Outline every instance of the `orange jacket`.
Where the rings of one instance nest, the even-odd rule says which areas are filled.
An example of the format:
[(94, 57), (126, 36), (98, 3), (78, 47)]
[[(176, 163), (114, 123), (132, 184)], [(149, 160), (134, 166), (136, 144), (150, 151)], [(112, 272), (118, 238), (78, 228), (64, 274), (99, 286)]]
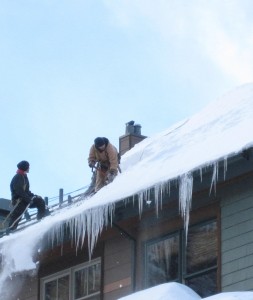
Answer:
[(118, 166), (118, 152), (115, 146), (113, 145), (108, 141), (108, 143), (106, 146), (105, 150), (101, 151), (97, 150), (94, 144), (91, 146), (88, 159), (88, 164), (90, 164), (92, 162), (99, 162), (102, 167), (108, 168), (108, 170), (114, 170), (117, 174)]

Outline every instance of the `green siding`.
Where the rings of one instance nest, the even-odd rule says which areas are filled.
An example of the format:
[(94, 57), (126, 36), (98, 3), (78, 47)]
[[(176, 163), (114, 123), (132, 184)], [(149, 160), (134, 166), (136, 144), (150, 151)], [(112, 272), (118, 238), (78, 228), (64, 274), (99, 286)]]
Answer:
[(251, 177), (232, 184), (227, 188), (223, 192), (221, 204), (221, 283), (222, 291), (232, 291), (253, 290), (253, 182)]

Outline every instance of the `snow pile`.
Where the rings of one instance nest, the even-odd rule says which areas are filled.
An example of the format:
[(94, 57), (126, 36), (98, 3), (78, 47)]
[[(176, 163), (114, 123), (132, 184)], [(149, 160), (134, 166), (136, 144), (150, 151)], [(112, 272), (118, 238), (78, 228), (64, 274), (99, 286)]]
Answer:
[[(184, 217), (186, 229), (188, 225), (193, 184), (193, 172), (198, 171), (200, 175), (203, 167), (213, 166), (213, 180), (210, 185), (215, 184), (216, 177), (219, 161), (223, 162), (225, 167), (227, 158), (243, 150), (253, 146), (253, 117), (253, 84), (249, 84), (239, 88), (217, 100), (198, 114), (173, 126), (156, 136), (146, 139), (137, 145), (122, 157), (121, 167), (123, 172), (109, 185), (105, 187), (88, 200), (84, 200), (70, 208), (62, 210), (59, 214), (49, 217), (37, 224), (26, 229), (19, 233), (0, 239), (0, 249), (2, 257), (2, 271), (0, 277), (0, 291), (5, 278), (15, 272), (36, 268), (36, 264), (33, 260), (33, 256), (40, 247), (40, 240), (46, 232), (51, 232), (51, 238), (61, 240), (64, 222), (68, 224), (76, 244), (83, 243), (85, 236), (88, 236), (90, 256), (98, 237), (104, 227), (109, 225), (114, 212), (115, 202), (138, 193), (139, 208), (141, 213), (146, 200), (149, 200), (149, 187), (155, 187), (155, 201), (158, 208), (164, 189), (170, 187), (170, 182), (178, 182), (179, 188), (179, 198), (182, 216)], [(22, 255), (16, 255), (22, 251)]]
[(122, 298), (121, 298), (117, 300), (145, 300), (149, 299), (156, 300), (196, 300), (201, 299), (201, 297), (191, 289), (183, 284), (173, 282), (171, 283), (167, 283), (163, 284), (150, 288), (144, 290)]
[(163, 284), (126, 296), (117, 300), (144, 300), (148, 299), (157, 300), (197, 300), (201, 299), (206, 300), (253, 300), (253, 292), (235, 292), (223, 293), (212, 296), (206, 298), (202, 298), (191, 289), (183, 284), (172, 282), (174, 283), (167, 283)]
[(205, 298), (202, 299), (209, 300), (253, 300), (253, 292), (228, 292), (226, 293), (222, 293), (212, 296)]

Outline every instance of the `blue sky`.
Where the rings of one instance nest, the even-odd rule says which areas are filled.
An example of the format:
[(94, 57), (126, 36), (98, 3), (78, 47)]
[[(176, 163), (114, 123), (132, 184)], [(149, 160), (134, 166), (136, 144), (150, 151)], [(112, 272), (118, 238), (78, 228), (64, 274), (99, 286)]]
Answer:
[(240, 0), (174, 0), (106, 0), (102, 1), (86, 0), (61, 1), (57, 0), (2, 0), (0, 12), (0, 111), (1, 155), (2, 173), (0, 181), (0, 198), (10, 198), (9, 183), (16, 170), (16, 164), (22, 159), (28, 160), (31, 165), (29, 176), (31, 190), (38, 195), (51, 197), (58, 195), (59, 188), (64, 188), (64, 192), (70, 192), (89, 184), (91, 175), (87, 162), (88, 151), (96, 136), (106, 136), (118, 148), (118, 138), (125, 133), (125, 123), (133, 119), (142, 126), (142, 134), (150, 136), (197, 112), (207, 104), (236, 86), (253, 81), (253, 34), (252, 1)]

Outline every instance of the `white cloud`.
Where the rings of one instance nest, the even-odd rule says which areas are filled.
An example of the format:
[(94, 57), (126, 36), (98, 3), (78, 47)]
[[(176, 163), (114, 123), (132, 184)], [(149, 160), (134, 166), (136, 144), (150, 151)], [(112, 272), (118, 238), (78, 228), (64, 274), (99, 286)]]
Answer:
[(253, 57), (252, 45), (251, 41), (253, 37), (253, 33), (250, 27), (252, 27), (252, 23), (246, 20), (245, 12), (246, 7), (242, 5), (245, 2), (239, 2), (237, 0), (222, 2), (213, 1), (211, 5), (207, 5), (199, 9), (198, 18), (198, 30), (196, 35), (200, 50), (204, 52), (210, 59), (226, 76), (230, 76), (238, 84), (253, 80), (253, 73), (252, 69)]
[[(233, 0), (227, 1), (211, 0), (194, 0), (189, 2), (184, 0), (159, 0), (155, 1), (149, 0), (136, 0), (122, 1), (108, 0), (104, 1), (115, 14), (119, 23), (129, 29), (144, 26), (148, 26), (154, 30), (160, 35), (168, 49), (168, 54), (173, 47), (185, 47), (194, 56), (201, 56), (208, 60), (223, 76), (228, 78), (236, 84), (241, 84), (253, 80), (253, 21), (247, 16), (248, 10), (253, 4), (246, 0)], [(198, 61), (196, 61), (195, 68), (198, 65)]]

